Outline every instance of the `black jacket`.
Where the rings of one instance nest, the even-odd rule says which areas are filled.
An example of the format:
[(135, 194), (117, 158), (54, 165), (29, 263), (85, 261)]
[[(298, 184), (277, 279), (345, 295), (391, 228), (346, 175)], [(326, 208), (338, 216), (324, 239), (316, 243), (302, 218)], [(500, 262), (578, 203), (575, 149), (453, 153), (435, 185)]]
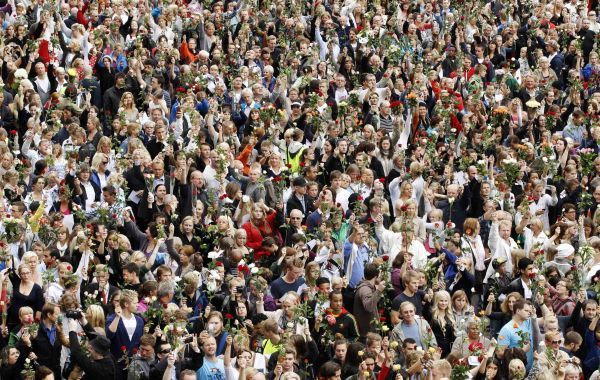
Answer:
[(298, 199), (294, 193), (293, 193), (288, 200), (286, 206), (286, 214), (288, 217), (292, 210), (297, 209), (303, 212), (303, 223), (305, 223), (308, 216), (311, 212), (315, 210), (314, 199), (306, 194), (304, 196), (304, 202), (302, 202)]
[(45, 330), (43, 322), (40, 321), (37, 336), (32, 341), (32, 351), (36, 354), (38, 363), (51, 369), (54, 373), (55, 378), (61, 378), (61, 370), (60, 361), (62, 349), (62, 344), (61, 344), (58, 331), (56, 331), (56, 336), (53, 344), (51, 344), (50, 340)]
[(114, 360), (110, 354), (102, 359), (94, 360), (86, 355), (81, 348), (76, 332), (71, 331), (69, 334), (70, 347), (71, 351), (71, 357), (85, 373), (83, 380), (112, 380), (116, 379), (116, 368)]

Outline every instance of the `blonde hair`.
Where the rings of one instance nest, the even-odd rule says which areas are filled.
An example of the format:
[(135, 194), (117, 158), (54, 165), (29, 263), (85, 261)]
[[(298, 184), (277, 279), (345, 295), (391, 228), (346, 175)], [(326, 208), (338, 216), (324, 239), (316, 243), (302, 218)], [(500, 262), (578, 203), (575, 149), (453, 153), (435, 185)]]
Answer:
[(437, 321), (441, 326), (445, 326), (447, 322), (446, 318), (443, 318), (438, 306), (439, 302), (444, 299), (448, 302), (448, 305), (445, 312), (445, 317), (447, 317), (452, 325), (454, 322), (454, 315), (451, 304), (451, 297), (449, 293), (445, 290), (441, 290), (436, 292), (433, 299), (432, 312), (432, 318)]

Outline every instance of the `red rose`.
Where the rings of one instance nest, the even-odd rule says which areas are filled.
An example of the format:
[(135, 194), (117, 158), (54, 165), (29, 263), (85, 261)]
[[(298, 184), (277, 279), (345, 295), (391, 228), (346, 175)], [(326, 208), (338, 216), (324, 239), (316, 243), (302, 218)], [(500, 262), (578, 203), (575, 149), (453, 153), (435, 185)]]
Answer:
[(12, 130), (11, 129), (10, 134), (14, 136), (15, 135), (17, 135), (17, 131), (16, 130)]
[(275, 177), (271, 180), (274, 182), (279, 182), (283, 180), (282, 177), (278, 176)]
[(571, 270), (577, 270), (577, 266), (573, 265), (572, 267), (571, 265)]
[(224, 319), (228, 319), (230, 320), (234, 318), (234, 316), (232, 314), (228, 313), (226, 313), (224, 317), (226, 318)]
[(126, 352), (127, 350), (126, 346), (122, 345), (124, 346), (121, 346), (121, 351)]
[(220, 200), (224, 200), (224, 199), (228, 198), (228, 195), (226, 194), (224, 194), (219, 197)]
[(292, 168), (292, 165), (288, 163), (287, 165), (286, 163), (286, 167), (288, 168)]
[(367, 223), (373, 223), (374, 221), (370, 216), (367, 220)]
[(406, 205), (402, 205), (401, 207), (401, 211), (404, 212), (406, 212), (408, 208), (408, 206)]
[(383, 178), (379, 178), (379, 182), (384, 183), (385, 183), (385, 181), (386, 179), (382, 177)]
[(477, 350), (483, 350), (484, 347), (482, 343), (480, 342), (472, 342), (474, 343), (470, 343), (468, 347), (469, 351), (474, 352)]
[(528, 277), (531, 279), (534, 279), (536, 277), (536, 273), (529, 273)]
[(178, 87), (177, 90), (177, 92), (184, 93), (186, 92), (185, 88), (181, 87)]
[(72, 267), (70, 264), (66, 266), (66, 268), (68, 271), (72, 271)]
[(163, 303), (162, 305), (163, 309), (167, 309), (168, 308), (168, 304), (167, 303)]
[(448, 221), (446, 225), (446, 228), (452, 228), (453, 224), (451, 221)]
[(216, 264), (217, 267), (222, 267), (223, 265), (223, 263), (219, 261), (217, 261)]
[(305, 162), (300, 162), (299, 165), (301, 167), (305, 167), (306, 166)]
[(132, 350), (132, 353), (133, 355), (137, 354), (138, 350), (135, 346)]
[(41, 320), (39, 316), (36, 316), (34, 319), (35, 322), (37, 323), (41, 322), (39, 321)]
[(339, 208), (342, 207), (342, 206), (339, 202), (337, 204), (336, 202), (336, 206)]
[(383, 257), (382, 255), (382, 260), (385, 262), (389, 261), (389, 257), (388, 255), (384, 255)]
[(380, 322), (386, 322), (386, 317), (385, 316), (381, 316), (380, 318)]
[(117, 214), (116, 213), (112, 215), (113, 220), (114, 219), (117, 219)]
[(363, 201), (363, 197), (359, 195), (357, 198), (358, 201)]

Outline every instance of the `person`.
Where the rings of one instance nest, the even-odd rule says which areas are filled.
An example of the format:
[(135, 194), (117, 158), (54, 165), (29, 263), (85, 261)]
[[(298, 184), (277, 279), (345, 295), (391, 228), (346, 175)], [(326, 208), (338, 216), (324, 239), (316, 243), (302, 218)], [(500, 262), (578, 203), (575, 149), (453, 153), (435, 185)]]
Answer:
[(205, 338), (202, 344), (202, 348), (204, 355), (204, 363), (197, 372), (197, 378), (200, 380), (221, 379), (225, 379), (225, 371), (223, 359), (217, 358), (216, 353), (217, 345), (214, 337), (209, 336)]
[(79, 342), (78, 331), (80, 327), (78, 322), (71, 318), (68, 323), (69, 331), (69, 346), (74, 362), (86, 373), (86, 379), (112, 379), (117, 377), (117, 370), (115, 362), (110, 353), (111, 342), (106, 337), (98, 336), (90, 341), (88, 346), (89, 356), (84, 352)]
[(38, 334), (32, 339), (32, 351), (36, 354), (38, 363), (47, 367), (52, 370), (56, 378), (61, 377), (61, 357), (63, 344), (66, 342), (62, 329), (58, 324), (58, 319), (61, 313), (61, 309), (57, 304), (51, 303), (47, 303), (42, 307), (41, 320), (39, 324)]
[(430, 347), (437, 347), (437, 341), (428, 322), (420, 316), (415, 314), (415, 308), (413, 304), (405, 300), (400, 306), (401, 321), (393, 327), (392, 334), (397, 341), (402, 341), (409, 338), (413, 339), (416, 343), (417, 347), (421, 347), (424, 351)]
[(364, 269), (364, 280), (359, 283), (356, 289), (353, 312), (358, 316), (357, 320), (360, 337), (364, 338), (368, 332), (374, 331), (373, 320), (379, 320), (379, 310), (377, 306), (383, 292), (386, 288), (386, 283), (378, 278), (380, 274), (378, 266), (374, 263), (368, 263)]
[(532, 316), (533, 307), (530, 301), (524, 299), (520, 299), (514, 302), (512, 310), (512, 320), (502, 327), (499, 333), (499, 337), (498, 344), (510, 348), (521, 347), (526, 354), (527, 358), (526, 365), (529, 371), (533, 365), (534, 351), (537, 346), (536, 338), (534, 335), (535, 320)]

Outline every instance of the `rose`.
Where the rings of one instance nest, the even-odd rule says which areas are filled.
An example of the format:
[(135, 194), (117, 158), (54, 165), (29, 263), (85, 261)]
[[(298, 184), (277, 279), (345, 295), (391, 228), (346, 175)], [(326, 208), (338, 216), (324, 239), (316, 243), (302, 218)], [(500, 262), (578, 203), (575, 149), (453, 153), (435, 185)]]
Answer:
[(224, 317), (229, 320), (233, 319), (235, 317), (232, 314), (228, 313), (226, 313)]
[(138, 350), (135, 346), (132, 350), (132, 353), (133, 355), (137, 354)]
[(389, 261), (389, 257), (388, 255), (384, 255), (383, 257), (382, 255), (382, 260), (385, 262)]
[(359, 357), (365, 356), (364, 355), (364, 351), (360, 350), (361, 351), (357, 351), (359, 352), (357, 353)]
[(394, 349), (395, 350), (399, 345), (400, 344), (396, 341), (392, 341), (390, 344), (390, 348)]
[(127, 351), (127, 347), (123, 345), (122, 347), (121, 345), (121, 350), (122, 352), (126, 352)]
[(383, 325), (381, 328), (382, 333), (387, 333), (389, 331), (389, 327), (387, 325)]

